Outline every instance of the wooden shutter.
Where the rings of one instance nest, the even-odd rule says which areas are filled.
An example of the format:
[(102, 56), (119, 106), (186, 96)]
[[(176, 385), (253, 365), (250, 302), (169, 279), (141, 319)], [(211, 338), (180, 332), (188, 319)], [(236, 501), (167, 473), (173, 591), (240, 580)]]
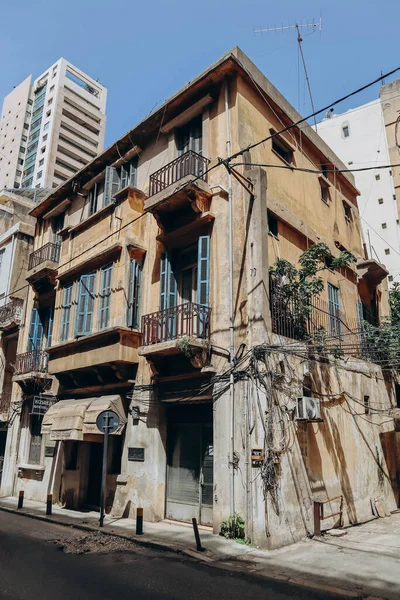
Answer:
[(28, 336), (28, 346), (27, 350), (30, 351), (40, 350), (42, 346), (43, 332), (43, 327), (40, 316), (38, 308), (32, 308), (30, 326)]
[(42, 416), (36, 415), (30, 415), (30, 435), (31, 433), (30, 441), (28, 462), (31, 464), (40, 464), (41, 456), (42, 437), (41, 432)]
[(101, 275), (101, 281), (99, 313), (99, 329), (103, 329), (109, 326), (110, 318), (111, 285), (112, 273), (112, 264), (102, 268)]
[(86, 276), (87, 278), (87, 306), (85, 324), (85, 334), (90, 334), (92, 330), (93, 319), (94, 305), (95, 278), (95, 272)]
[(136, 157), (131, 160), (129, 167), (130, 165), (129, 181), (130, 185), (134, 187), (137, 187), (137, 179), (138, 161), (138, 157)]
[(76, 320), (75, 335), (86, 335), (91, 333), (92, 328), (94, 304), (95, 273), (84, 275), (82, 275), (79, 282), (78, 288), (77, 311)]
[(113, 196), (118, 192), (119, 188), (119, 176), (116, 168), (108, 166), (107, 165), (106, 169), (104, 196), (103, 206), (106, 206), (111, 203)]
[(132, 260), (131, 259), (130, 266), (129, 281), (128, 302), (127, 325), (135, 329), (140, 329), (140, 309), (141, 291), (142, 269), (142, 263)]
[(203, 305), (208, 306), (209, 300), (209, 287), (210, 255), (210, 236), (200, 236), (198, 242), (198, 254), (197, 285), (197, 303)]
[(52, 342), (53, 325), (54, 319), (54, 309), (52, 306), (49, 311), (48, 317), (47, 330), (47, 347), (50, 347)]
[(60, 340), (61, 342), (67, 340), (69, 335), (70, 318), (72, 301), (72, 295), (73, 283), (63, 288), (62, 312), (61, 315), (61, 323)]
[(93, 187), (91, 189), (89, 195), (89, 215), (90, 215), (94, 214), (97, 210), (98, 196), (98, 190), (97, 183), (95, 183)]

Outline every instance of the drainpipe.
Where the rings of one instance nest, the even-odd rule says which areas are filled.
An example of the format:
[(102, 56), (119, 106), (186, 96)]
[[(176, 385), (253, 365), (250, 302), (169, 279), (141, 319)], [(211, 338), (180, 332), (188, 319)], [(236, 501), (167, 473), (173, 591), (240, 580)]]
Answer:
[[(232, 183), (232, 177), (230, 169), (228, 168), (228, 199), (229, 241), (229, 320), (230, 342), (230, 368), (231, 368), (229, 389), (230, 387), (230, 514), (233, 515), (235, 511), (234, 484), (234, 427), (235, 423), (234, 400), (234, 378), (233, 369), (235, 364), (234, 343), (234, 299), (233, 276), (233, 216)], [(226, 133), (226, 150), (228, 158), (231, 154), (230, 124), (229, 115), (229, 99), (228, 80), (225, 80), (225, 111)]]

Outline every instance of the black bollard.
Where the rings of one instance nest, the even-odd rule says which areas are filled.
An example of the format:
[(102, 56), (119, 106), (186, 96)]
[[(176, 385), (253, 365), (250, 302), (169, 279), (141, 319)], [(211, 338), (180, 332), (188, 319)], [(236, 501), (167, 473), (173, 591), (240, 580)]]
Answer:
[(143, 508), (137, 508), (136, 519), (136, 534), (138, 535), (142, 535), (143, 533)]
[(19, 492), (18, 503), (17, 509), (21, 509), (23, 508), (24, 492), (25, 491), (21, 490)]

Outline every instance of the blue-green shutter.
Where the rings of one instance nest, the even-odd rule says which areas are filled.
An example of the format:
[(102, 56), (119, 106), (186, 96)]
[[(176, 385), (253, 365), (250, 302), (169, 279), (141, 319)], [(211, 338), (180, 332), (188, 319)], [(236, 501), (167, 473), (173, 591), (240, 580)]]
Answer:
[(92, 330), (94, 302), (95, 272), (90, 274), (82, 275), (80, 279), (78, 287), (76, 324), (75, 331), (75, 335), (88, 335)]
[[(160, 309), (162, 310), (176, 306), (177, 302), (177, 281), (172, 266), (172, 262), (170, 253), (163, 253), (161, 257), (160, 276)], [(161, 329), (160, 336), (165, 337), (174, 338), (176, 334), (176, 315), (167, 315), (160, 325)]]
[(135, 329), (140, 329), (140, 310), (141, 292), (142, 270), (143, 264), (135, 260), (131, 260), (130, 263), (129, 279), (128, 300), (127, 325)]
[(49, 311), (48, 317), (47, 332), (47, 347), (50, 347), (52, 342), (53, 325), (54, 319), (54, 309), (52, 306)]
[(198, 258), (197, 281), (197, 304), (208, 306), (209, 300), (210, 252), (210, 236), (200, 236), (198, 240)]
[(107, 166), (106, 169), (105, 181), (104, 196), (103, 206), (106, 206), (111, 203), (113, 196), (118, 192), (120, 183), (118, 174), (117, 169), (113, 167)]
[(62, 342), (68, 339), (69, 333), (70, 320), (71, 312), (72, 298), (72, 294), (73, 284), (72, 283), (63, 288), (62, 310), (61, 313), (61, 320), (60, 341)]
[(107, 328), (109, 326), (110, 318), (111, 289), (112, 269), (112, 264), (106, 266), (102, 268), (101, 273), (100, 293), (99, 308), (99, 329)]
[(42, 346), (43, 334), (43, 327), (38, 308), (32, 308), (30, 324), (28, 335), (28, 345), (27, 350), (32, 351), (41, 350)]

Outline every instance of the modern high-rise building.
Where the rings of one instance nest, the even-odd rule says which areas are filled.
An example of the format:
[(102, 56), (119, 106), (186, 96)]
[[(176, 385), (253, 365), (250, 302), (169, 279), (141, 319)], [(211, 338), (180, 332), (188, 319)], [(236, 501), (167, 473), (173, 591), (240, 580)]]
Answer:
[(0, 123), (0, 188), (46, 188), (57, 187), (82, 168), (103, 150), (106, 120), (105, 113), (107, 92), (106, 88), (67, 61), (61, 58), (32, 83), (32, 76), (28, 77), (11, 92), (4, 100)]
[(388, 85), (381, 88), (380, 98), (341, 114), (328, 116), (318, 124), (318, 133), (340, 158), (350, 170), (354, 169), (355, 183), (360, 193), (358, 203), (365, 247), (369, 257), (377, 260), (386, 266), (389, 272), (389, 282), (400, 282), (400, 233), (399, 206), (396, 196), (395, 168), (381, 168), (396, 163), (396, 155), (399, 150), (395, 147), (394, 136), (396, 120), (400, 106), (395, 91), (386, 92)]

